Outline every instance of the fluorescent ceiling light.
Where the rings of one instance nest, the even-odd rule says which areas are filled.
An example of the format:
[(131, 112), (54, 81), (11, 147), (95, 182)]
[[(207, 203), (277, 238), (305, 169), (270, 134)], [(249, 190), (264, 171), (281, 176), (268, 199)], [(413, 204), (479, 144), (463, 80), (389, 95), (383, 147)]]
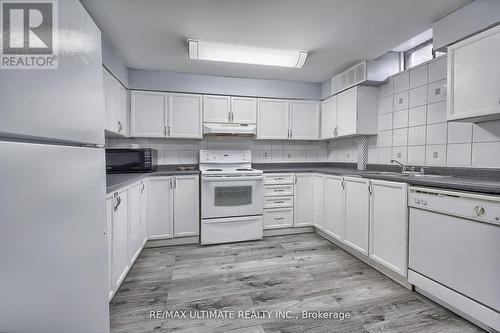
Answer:
[(229, 62), (251, 64), (302, 68), (307, 58), (307, 51), (297, 50), (297, 51), (274, 49), (251, 47), (218, 43), (206, 42), (189, 39), (188, 44), (189, 59)]

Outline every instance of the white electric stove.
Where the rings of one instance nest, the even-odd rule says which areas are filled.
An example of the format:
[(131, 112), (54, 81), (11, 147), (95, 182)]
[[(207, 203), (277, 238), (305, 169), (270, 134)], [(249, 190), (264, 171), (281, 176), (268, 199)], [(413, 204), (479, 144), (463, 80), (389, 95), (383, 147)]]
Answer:
[(247, 150), (230, 151), (212, 150), (200, 150), (201, 189), (201, 245), (262, 239), (263, 194), (263, 171), (251, 168), (251, 151)]

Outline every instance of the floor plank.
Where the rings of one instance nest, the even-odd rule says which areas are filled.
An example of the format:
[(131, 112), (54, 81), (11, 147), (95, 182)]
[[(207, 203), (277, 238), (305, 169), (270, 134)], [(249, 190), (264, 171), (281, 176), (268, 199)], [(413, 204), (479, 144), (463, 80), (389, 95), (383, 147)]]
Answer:
[[(187, 245), (144, 249), (133, 266), (110, 304), (111, 331), (116, 332), (235, 332), (241, 333), (286, 332), (441, 332), (483, 332), (479, 328), (424, 297), (406, 289), (359, 260), (316, 234), (303, 234), (269, 237), (259, 241), (209, 246)], [(150, 318), (150, 311), (181, 310), (189, 314), (204, 311), (235, 311), (235, 316), (240, 311), (262, 315), (273, 310), (273, 316), (259, 318), (191, 319), (160, 319)], [(333, 318), (302, 318), (302, 311), (321, 311), (338, 315)], [(274, 314), (278, 311), (288, 311), (292, 318), (276, 318)], [(337, 318), (342, 313), (349, 313), (350, 318)]]

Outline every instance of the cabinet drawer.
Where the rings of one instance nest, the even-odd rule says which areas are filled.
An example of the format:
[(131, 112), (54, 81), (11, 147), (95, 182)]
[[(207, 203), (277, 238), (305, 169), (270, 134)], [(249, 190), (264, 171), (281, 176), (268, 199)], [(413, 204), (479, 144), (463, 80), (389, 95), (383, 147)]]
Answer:
[(290, 173), (274, 173), (272, 174), (264, 174), (264, 184), (293, 184), (294, 180), (294, 174)]
[(289, 207), (293, 207), (293, 196), (287, 196), (285, 197), (269, 197), (265, 198), (264, 203), (264, 208), (276, 208)]
[(264, 188), (264, 196), (268, 197), (271, 196), (293, 196), (294, 192), (293, 189), (293, 185), (265, 185)]
[(264, 215), (263, 213), (264, 221), (264, 229), (282, 228), (291, 227), (293, 226), (293, 208), (275, 208), (271, 209), (264, 209)]

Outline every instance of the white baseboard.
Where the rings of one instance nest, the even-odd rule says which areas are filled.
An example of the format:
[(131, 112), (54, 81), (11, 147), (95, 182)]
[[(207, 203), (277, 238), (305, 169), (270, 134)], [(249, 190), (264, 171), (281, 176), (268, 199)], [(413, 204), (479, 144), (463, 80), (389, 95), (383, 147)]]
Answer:
[(145, 248), (159, 247), (168, 246), (180, 245), (195, 244), (199, 244), (199, 236), (188, 236), (186, 237), (180, 237), (176, 238), (162, 239), (148, 240), (145, 246)]
[(289, 228), (271, 229), (263, 230), (263, 235), (264, 237), (273, 236), (288, 235), (293, 234), (310, 233), (314, 232), (314, 228), (312, 227), (299, 227), (295, 228), (291, 227), (293, 228)]

